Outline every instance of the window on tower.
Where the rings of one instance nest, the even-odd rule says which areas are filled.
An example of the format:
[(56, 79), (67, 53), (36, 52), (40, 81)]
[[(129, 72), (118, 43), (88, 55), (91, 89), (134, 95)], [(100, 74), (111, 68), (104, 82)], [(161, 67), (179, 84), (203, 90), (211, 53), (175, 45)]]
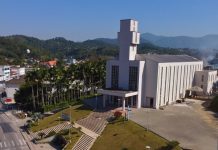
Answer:
[(135, 90), (133, 91), (137, 90), (137, 86), (138, 72), (138, 67), (134, 67), (133, 66), (129, 67), (129, 90)]
[(119, 66), (112, 66), (111, 79), (111, 88), (116, 89), (118, 89), (119, 75)]

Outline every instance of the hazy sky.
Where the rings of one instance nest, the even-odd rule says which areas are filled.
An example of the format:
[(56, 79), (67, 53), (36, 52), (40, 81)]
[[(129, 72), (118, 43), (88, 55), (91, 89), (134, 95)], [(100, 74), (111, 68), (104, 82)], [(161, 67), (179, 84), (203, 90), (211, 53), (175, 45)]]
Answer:
[(6, 35), (19, 34), (37, 37), (41, 39), (46, 39), (54, 37), (64, 37), (67, 39), (77, 41), (92, 39), (100, 37), (115, 38), (119, 29), (119, 20), (122, 19), (133, 18), (139, 21), (139, 29), (141, 33), (149, 32), (154, 34), (163, 35), (177, 35), (200, 36), (207, 34), (218, 34), (218, 0), (0, 0), (0, 36)]

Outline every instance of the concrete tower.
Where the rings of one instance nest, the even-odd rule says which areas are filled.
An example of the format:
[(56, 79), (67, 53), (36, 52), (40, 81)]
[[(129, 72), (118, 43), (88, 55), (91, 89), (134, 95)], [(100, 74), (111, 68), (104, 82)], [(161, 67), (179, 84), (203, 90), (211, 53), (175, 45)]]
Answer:
[(137, 53), (137, 44), (139, 44), (140, 37), (140, 33), (138, 33), (138, 22), (134, 20), (130, 19), (125, 19), (127, 20), (121, 20), (120, 23), (120, 32), (118, 32), (118, 39), (120, 48), (119, 53), (119, 59), (120, 61), (124, 61), (135, 60), (135, 56)]

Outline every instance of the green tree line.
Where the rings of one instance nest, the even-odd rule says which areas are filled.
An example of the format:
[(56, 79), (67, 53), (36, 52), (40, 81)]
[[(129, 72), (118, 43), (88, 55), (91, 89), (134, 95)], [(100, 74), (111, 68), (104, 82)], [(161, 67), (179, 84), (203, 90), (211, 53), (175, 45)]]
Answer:
[(25, 83), (21, 87), (15, 94), (15, 99), (22, 109), (28, 110), (41, 111), (45, 111), (50, 105), (54, 106), (64, 102), (71, 102), (79, 99), (83, 96), (88, 95), (95, 93), (97, 88), (101, 88), (105, 86), (105, 64), (106, 66), (105, 60), (98, 59), (96, 60), (88, 60), (81, 62), (77, 64), (73, 64), (68, 68), (61, 66), (50, 68), (41, 67), (36, 69), (33, 71), (27, 73), (25, 77)]

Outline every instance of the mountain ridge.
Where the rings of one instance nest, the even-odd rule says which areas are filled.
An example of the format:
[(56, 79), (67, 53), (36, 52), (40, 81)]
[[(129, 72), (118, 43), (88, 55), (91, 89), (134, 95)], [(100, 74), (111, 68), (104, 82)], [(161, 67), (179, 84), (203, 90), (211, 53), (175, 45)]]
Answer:
[(216, 34), (208, 34), (204, 36), (199, 37), (183, 36), (167, 36), (157, 35), (149, 33), (145, 33), (141, 34), (141, 39), (147, 40), (148, 41), (155, 45), (162, 47), (179, 48), (185, 48), (202, 49), (218, 49), (218, 35)]

